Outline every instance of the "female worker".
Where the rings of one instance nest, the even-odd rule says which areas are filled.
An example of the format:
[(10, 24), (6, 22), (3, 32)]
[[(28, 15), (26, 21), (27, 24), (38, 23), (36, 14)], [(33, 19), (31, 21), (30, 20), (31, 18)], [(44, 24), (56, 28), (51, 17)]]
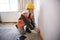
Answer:
[[(25, 8), (26, 8), (26, 10), (22, 12), (21, 16), (18, 20), (17, 24), (16, 25), (18, 28), (22, 36), (23, 34), (24, 36), (25, 31), (27, 32), (30, 33), (32, 32), (30, 31), (35, 29), (34, 19), (33, 15), (34, 9), (34, 5), (32, 3), (28, 3)], [(25, 29), (24, 31), (24, 27)]]

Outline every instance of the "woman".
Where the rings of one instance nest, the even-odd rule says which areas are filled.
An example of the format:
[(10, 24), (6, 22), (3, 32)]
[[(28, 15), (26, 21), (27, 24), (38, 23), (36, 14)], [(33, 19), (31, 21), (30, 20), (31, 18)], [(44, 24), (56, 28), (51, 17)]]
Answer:
[[(35, 29), (34, 19), (33, 15), (34, 9), (34, 5), (32, 3), (28, 3), (26, 6), (26, 11), (23, 11), (20, 18), (19, 18), (16, 26), (17, 26), (22, 36), (23, 35), (24, 35), (25, 30), (26, 31), (26, 32), (30, 33), (32, 32), (30, 31)], [(25, 29), (24, 31), (24, 27)], [(35, 31), (37, 31), (36, 29)], [(38, 30), (38, 32), (39, 32), (39, 31)]]
[[(17, 23), (18, 23), (17, 27), (21, 29), (24, 29), (24, 27), (26, 25), (26, 28), (25, 29), (26, 29), (26, 32), (31, 33), (31, 31), (30, 30), (33, 30), (35, 28), (35, 25), (34, 25), (34, 20), (33, 20), (33, 11), (34, 11), (34, 5), (32, 3), (30, 3), (26, 5), (26, 10), (22, 12), (21, 17), (19, 18)], [(22, 20), (24, 22), (23, 24), (19, 23), (19, 20)], [(20, 24), (22, 25), (22, 27), (21, 26), (18, 26), (18, 25), (20, 25)], [(23, 24), (24, 24), (24, 25)], [(29, 29), (30, 29), (30, 30)]]

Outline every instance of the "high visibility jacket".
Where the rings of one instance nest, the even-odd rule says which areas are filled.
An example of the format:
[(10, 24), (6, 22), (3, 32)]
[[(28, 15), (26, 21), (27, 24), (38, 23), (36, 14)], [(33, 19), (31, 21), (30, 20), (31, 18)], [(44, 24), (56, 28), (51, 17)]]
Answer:
[(24, 28), (24, 24), (23, 20), (19, 19), (21, 20), (18, 20), (17, 24), (16, 24), (18, 28)]
[[(27, 25), (27, 27), (31, 27), (32, 29), (35, 27), (34, 22), (32, 21), (32, 17), (31, 16), (29, 18), (27, 16), (25, 16), (22, 14), (21, 17), (18, 19), (17, 26), (18, 28), (24, 28), (24, 25)], [(29, 20), (31, 20), (29, 21)], [(32, 26), (34, 26), (32, 27)], [(31, 21), (31, 22), (30, 21)]]
[(28, 28), (31, 28), (31, 30), (35, 28), (35, 25), (33, 21), (31, 15), (30, 17), (28, 16), (29, 17), (22, 15), (21, 14), (21, 18), (24, 22), (26, 26), (27, 25)]

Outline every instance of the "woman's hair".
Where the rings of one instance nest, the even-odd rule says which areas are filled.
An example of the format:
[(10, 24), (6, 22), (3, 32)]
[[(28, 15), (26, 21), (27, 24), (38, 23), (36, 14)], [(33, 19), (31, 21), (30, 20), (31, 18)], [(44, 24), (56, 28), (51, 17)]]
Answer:
[(29, 8), (26, 9), (29, 10)]

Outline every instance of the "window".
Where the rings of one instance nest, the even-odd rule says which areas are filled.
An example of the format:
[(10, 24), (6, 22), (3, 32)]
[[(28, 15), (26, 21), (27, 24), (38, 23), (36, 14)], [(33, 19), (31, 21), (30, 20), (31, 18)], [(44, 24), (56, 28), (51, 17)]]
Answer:
[(25, 8), (26, 4), (30, 2), (30, 3), (34, 1), (32, 0), (0, 0), (0, 12), (6, 12), (17, 11), (21, 11), (25, 10)]
[(0, 12), (5, 12), (14, 11), (18, 11), (18, 0), (0, 0)]

